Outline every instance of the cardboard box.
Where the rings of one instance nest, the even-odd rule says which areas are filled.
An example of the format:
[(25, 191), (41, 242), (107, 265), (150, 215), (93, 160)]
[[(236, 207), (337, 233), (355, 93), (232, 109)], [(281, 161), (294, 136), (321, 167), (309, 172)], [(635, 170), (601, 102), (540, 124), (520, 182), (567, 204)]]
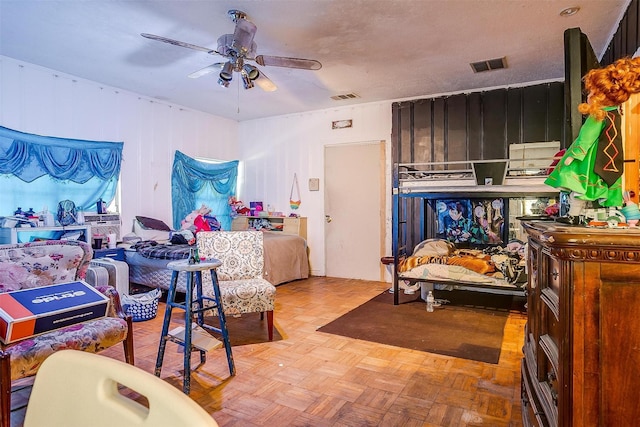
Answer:
[(106, 316), (108, 307), (109, 299), (90, 285), (82, 281), (76, 281), (35, 288), (26, 289), (0, 294), (0, 340), (6, 344), (74, 324)]

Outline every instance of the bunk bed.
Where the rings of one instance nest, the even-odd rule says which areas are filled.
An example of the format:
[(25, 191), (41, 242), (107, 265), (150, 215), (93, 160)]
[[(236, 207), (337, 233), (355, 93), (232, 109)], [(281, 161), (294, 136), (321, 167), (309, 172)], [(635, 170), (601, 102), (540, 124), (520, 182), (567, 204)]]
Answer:
[(558, 190), (543, 184), (553, 164), (556, 150), (551, 149), (554, 154), (536, 157), (524, 152), (510, 153), (510, 159), (452, 161), (448, 162), (396, 163), (393, 170), (392, 257), (385, 257), (392, 265), (394, 304), (398, 305), (401, 280), (408, 286), (427, 283), (446, 289), (469, 289), (523, 295), (526, 282), (524, 252), (526, 238), (519, 228), (519, 218), (549, 219), (543, 214), (541, 206), (560, 200)]

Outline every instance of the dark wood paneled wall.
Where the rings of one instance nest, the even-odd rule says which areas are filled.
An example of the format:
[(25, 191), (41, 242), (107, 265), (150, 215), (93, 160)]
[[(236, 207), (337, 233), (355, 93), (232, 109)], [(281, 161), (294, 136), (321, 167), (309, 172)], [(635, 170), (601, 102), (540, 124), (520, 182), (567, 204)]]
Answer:
[(400, 163), (490, 159), (508, 158), (508, 148), (510, 144), (562, 140), (563, 130), (563, 111), (564, 87), (562, 81), (525, 87), (500, 89), (490, 91), (395, 103), (392, 108), (393, 116), (392, 142), (393, 146), (393, 160)]
[(632, 0), (620, 23), (618, 28), (600, 61), (601, 65), (608, 65), (616, 60), (626, 56), (632, 56), (640, 45), (640, 6), (638, 0)]

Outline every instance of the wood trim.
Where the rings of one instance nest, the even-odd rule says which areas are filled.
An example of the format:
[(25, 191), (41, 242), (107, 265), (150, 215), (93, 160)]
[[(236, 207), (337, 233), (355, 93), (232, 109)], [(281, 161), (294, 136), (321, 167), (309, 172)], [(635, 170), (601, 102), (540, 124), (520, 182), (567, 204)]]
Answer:
[(632, 200), (637, 204), (640, 199), (640, 167), (638, 163), (638, 159), (640, 152), (640, 146), (639, 142), (640, 136), (640, 94), (634, 94), (623, 106), (624, 150), (624, 190), (633, 191)]
[[(380, 140), (379, 143), (380, 152), (379, 156), (380, 160), (379, 167), (380, 167), (379, 176), (380, 177), (379, 188), (380, 192), (379, 197), (381, 203), (379, 229), (380, 227), (380, 239), (379, 246), (380, 250), (379, 254), (380, 258), (386, 256), (386, 246), (387, 230), (386, 226), (387, 201), (387, 180), (386, 167), (387, 163), (386, 148), (386, 144), (385, 140)], [(386, 281), (386, 273), (387, 269), (384, 264), (380, 263), (379, 270), (380, 274), (379, 279), (381, 281)]]

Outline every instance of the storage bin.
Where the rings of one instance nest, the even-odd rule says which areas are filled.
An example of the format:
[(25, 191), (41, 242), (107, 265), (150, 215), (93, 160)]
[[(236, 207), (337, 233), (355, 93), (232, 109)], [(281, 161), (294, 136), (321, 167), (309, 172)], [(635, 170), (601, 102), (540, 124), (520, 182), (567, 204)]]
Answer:
[(134, 322), (150, 320), (156, 317), (158, 309), (159, 300), (162, 293), (160, 289), (156, 289), (149, 292), (139, 294), (127, 295), (121, 295), (124, 311), (129, 315), (131, 315)]

